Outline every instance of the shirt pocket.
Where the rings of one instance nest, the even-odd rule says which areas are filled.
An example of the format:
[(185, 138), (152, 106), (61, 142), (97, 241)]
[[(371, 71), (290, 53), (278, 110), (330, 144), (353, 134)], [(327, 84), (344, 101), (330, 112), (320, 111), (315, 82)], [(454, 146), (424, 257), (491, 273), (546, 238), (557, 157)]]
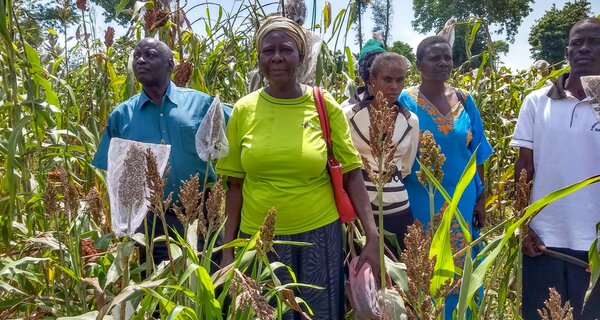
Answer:
[(182, 147), (184, 151), (188, 153), (197, 154), (196, 149), (195, 142), (195, 138), (196, 132), (198, 128), (198, 125), (194, 126), (182, 126), (180, 127), (181, 135)]

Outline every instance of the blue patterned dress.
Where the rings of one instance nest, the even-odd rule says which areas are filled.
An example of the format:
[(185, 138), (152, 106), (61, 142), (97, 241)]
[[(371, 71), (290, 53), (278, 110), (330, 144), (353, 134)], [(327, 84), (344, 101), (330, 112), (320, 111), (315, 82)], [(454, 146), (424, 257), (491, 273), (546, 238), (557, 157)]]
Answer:
[[(403, 90), (398, 100), (403, 105), (418, 116), (420, 127), (420, 132), (430, 131), (433, 135), (436, 142), (441, 148), (441, 152), (447, 157), (442, 168), (444, 173), (442, 184), (451, 197), (454, 193), (455, 189), (464, 169), (477, 147), (476, 159), (477, 165), (481, 165), (489, 158), (493, 151), (485, 136), (480, 113), (471, 95), (461, 89), (465, 104), (459, 101), (448, 114), (442, 115), (434, 105), (422, 95), (417, 86)], [(421, 168), (416, 160), (410, 174), (405, 179), (405, 185), (408, 192), (414, 217), (426, 226), (430, 220), (429, 195), (426, 188), (419, 183), (416, 172)], [(484, 189), (480, 178), (477, 173), (464, 192), (458, 207), (466, 222), (470, 224), (474, 238), (477, 232), (473, 227), (473, 213), (477, 199)], [(450, 320), (458, 299), (457, 294), (451, 294), (446, 301), (446, 318)], [(436, 191), (434, 201), (434, 212), (438, 213), (445, 201), (440, 193)]]

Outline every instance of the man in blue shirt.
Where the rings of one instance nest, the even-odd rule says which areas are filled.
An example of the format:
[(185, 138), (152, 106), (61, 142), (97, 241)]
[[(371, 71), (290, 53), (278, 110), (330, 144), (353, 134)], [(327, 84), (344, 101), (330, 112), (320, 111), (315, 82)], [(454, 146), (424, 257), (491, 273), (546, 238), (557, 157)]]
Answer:
[[(181, 183), (198, 173), (202, 182), (207, 173), (209, 182), (216, 180), (212, 165), (205, 173), (206, 163), (199, 158), (195, 149), (195, 133), (214, 98), (204, 93), (191, 89), (177, 87), (170, 79), (174, 64), (172, 50), (164, 43), (154, 38), (145, 38), (136, 45), (133, 55), (133, 68), (136, 79), (142, 84), (143, 91), (117, 106), (111, 114), (92, 163), (95, 167), (106, 170), (108, 162), (108, 151), (111, 138), (115, 137), (149, 143), (162, 143), (172, 145), (169, 160), (170, 173), (165, 186), (165, 196), (173, 191), (173, 200), (177, 202)], [(166, 249), (163, 242), (155, 243), (154, 256), (155, 263), (167, 260)], [(175, 228), (183, 236), (183, 228), (172, 211), (168, 210), (165, 214), (168, 226)], [(156, 223), (156, 236), (164, 234), (161, 223)], [(154, 218), (154, 214), (148, 213), (149, 222)]]

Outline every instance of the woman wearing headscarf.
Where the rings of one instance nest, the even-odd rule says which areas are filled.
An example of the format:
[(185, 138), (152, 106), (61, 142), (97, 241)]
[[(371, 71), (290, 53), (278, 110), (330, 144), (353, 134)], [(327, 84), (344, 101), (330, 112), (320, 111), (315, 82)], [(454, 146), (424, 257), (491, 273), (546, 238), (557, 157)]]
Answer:
[[(466, 188), (458, 204), (458, 208), (473, 232), (484, 225), (485, 201), (483, 166), (492, 153), (492, 148), (486, 138), (480, 113), (471, 95), (464, 90), (447, 85), (446, 82), (450, 77), (453, 66), (451, 45), (443, 36), (432, 36), (425, 39), (417, 46), (416, 63), (421, 75), (420, 85), (404, 89), (398, 101), (418, 116), (421, 132), (430, 131), (446, 158), (442, 168), (444, 174), (441, 183), (448, 193), (452, 195), (465, 168), (474, 153), (478, 172)], [(419, 181), (416, 173), (421, 168), (416, 161), (410, 175), (406, 177), (405, 184), (412, 205), (414, 218), (427, 226), (430, 221), (430, 206), (428, 190)], [(451, 294), (446, 301), (446, 319), (450, 319), (458, 300), (458, 294)], [(440, 192), (435, 192), (433, 212), (439, 212), (445, 202)]]
[[(325, 289), (302, 288), (299, 293), (313, 311), (315, 319), (344, 319), (342, 228), (333, 194), (331, 182), (326, 168), (327, 150), (323, 137), (312, 88), (297, 82), (296, 73), (305, 53), (305, 33), (299, 25), (285, 17), (269, 17), (256, 33), (256, 48), (259, 54), (259, 66), (268, 81), (268, 85), (240, 99), (235, 105), (226, 131), (230, 146), (229, 155), (218, 162), (216, 172), (229, 178), (226, 202), (227, 221), (225, 227), (224, 241), (228, 242), (238, 237), (256, 233), (269, 210), (274, 207), (277, 211), (274, 233), (276, 240), (299, 241), (313, 244), (305, 247), (282, 245), (274, 245), (274, 252), (268, 254), (269, 261), (280, 261), (294, 270), (297, 282), (315, 285)], [(360, 259), (360, 265), (368, 261), (375, 270), (379, 271), (378, 234), (370, 210), (370, 205), (360, 170), (362, 165), (359, 154), (352, 144), (347, 122), (339, 106), (331, 95), (324, 92), (330, 124), (334, 156), (343, 165), (345, 187), (365, 229), (367, 241)], [(233, 262), (233, 250), (225, 250), (222, 265)], [(284, 315), (284, 319), (301, 319), (300, 314), (289, 312)], [(289, 276), (277, 274), (285, 282), (291, 281)]]
[(353, 105), (359, 102), (367, 90), (367, 85), (369, 81), (370, 70), (372, 63), (377, 55), (386, 52), (385, 48), (382, 41), (380, 41), (380, 33), (374, 33), (373, 38), (368, 40), (360, 51), (358, 63), (359, 75), (364, 84), (358, 87), (354, 93), (350, 97), (350, 98), (341, 103), (341, 107), (345, 108), (350, 105)]
[[(379, 51), (376, 45), (370, 46), (368, 41), (364, 48), (373, 47), (373, 51), (362, 50), (367, 60), (366, 64), (370, 68), (361, 68), (361, 77), (365, 78), (366, 86), (357, 97), (358, 101), (343, 108), (349, 123), (353, 142), (358, 151), (370, 162), (372, 168), (377, 167), (374, 156), (371, 151), (370, 122), (370, 112), (372, 103), (376, 103), (375, 97), (380, 91), (390, 105), (394, 106), (396, 120), (394, 126), (393, 143), (397, 145), (393, 159), (396, 166), (395, 171), (383, 188), (383, 211), (384, 229), (396, 235), (400, 249), (404, 249), (404, 237), (408, 226), (414, 222), (410, 207), (408, 195), (403, 183), (403, 178), (409, 174), (413, 165), (418, 147), (419, 133), (419, 124), (417, 116), (402, 105), (397, 100), (404, 86), (410, 63), (404, 56), (391, 52)], [(376, 187), (370, 180), (363, 168), (363, 178), (365, 182), (371, 203), (373, 213), (378, 214), (378, 193)]]

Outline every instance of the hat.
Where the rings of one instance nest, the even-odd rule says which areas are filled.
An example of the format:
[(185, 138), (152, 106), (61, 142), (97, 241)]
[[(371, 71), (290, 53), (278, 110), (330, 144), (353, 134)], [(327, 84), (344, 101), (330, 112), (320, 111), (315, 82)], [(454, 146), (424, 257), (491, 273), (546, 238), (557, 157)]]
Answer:
[(384, 52), (386, 51), (384, 46), (382, 42), (378, 40), (374, 39), (369, 39), (365, 44), (360, 52), (359, 59), (359, 64), (360, 64), (366, 55), (370, 53), (375, 53)]

